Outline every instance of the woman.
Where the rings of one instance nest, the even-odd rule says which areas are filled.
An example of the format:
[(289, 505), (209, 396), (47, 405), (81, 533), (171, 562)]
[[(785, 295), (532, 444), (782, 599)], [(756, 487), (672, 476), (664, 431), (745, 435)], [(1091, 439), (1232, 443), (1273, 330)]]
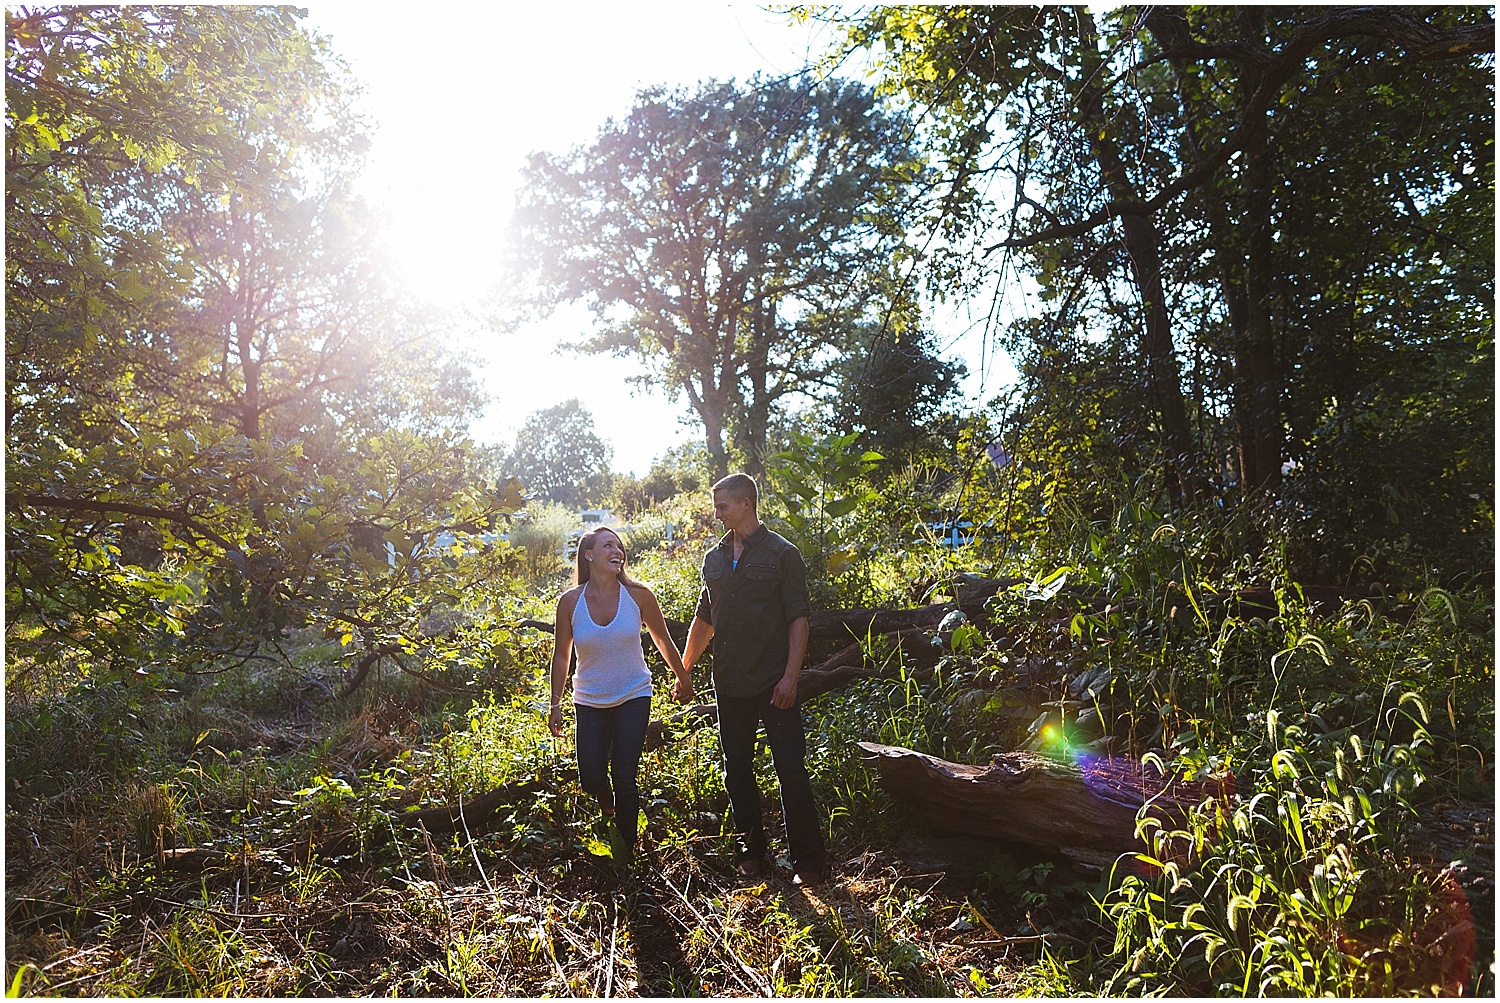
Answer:
[(563, 735), (562, 697), (573, 647), (578, 647), (578, 667), (572, 684), (576, 716), (576, 749), (581, 787), (600, 802), (605, 826), (620, 820), (612, 834), (629, 849), (638, 837), (639, 795), (637, 776), (649, 719), (652, 682), (639, 639), (643, 624), (677, 680), (672, 694), (680, 703), (692, 700), (691, 678), (668, 631), (658, 603), (651, 591), (625, 573), (626, 553), (618, 534), (606, 526), (585, 532), (577, 548), (576, 585), (558, 600), (555, 621), (555, 647), (552, 661), (549, 727), (554, 736)]

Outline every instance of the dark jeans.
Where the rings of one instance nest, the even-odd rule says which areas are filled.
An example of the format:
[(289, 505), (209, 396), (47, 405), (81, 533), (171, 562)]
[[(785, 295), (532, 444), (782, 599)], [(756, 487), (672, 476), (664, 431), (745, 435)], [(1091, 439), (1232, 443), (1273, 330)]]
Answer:
[(779, 709), (770, 702), (774, 686), (752, 697), (718, 697), (718, 726), (725, 767), (725, 785), (731, 801), (741, 857), (761, 858), (766, 848), (760, 790), (754, 774), (754, 756), (757, 727), (763, 722), (779, 784), (790, 857), (794, 869), (802, 873), (825, 870), (826, 853), (821, 826), (805, 762), (805, 741), (799, 703), (788, 709)]
[(597, 708), (576, 704), (576, 748), (580, 783), (584, 790), (598, 800), (604, 808), (614, 807), (616, 819), (622, 833), (632, 838), (636, 837), (640, 800), (637, 777), (649, 720), (650, 696), (641, 696), (610, 708)]

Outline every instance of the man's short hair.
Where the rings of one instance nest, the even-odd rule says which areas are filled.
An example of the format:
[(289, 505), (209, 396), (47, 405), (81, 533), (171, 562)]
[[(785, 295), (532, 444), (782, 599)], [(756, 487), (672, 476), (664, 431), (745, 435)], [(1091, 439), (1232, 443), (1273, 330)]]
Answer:
[(754, 479), (744, 473), (734, 473), (723, 478), (713, 484), (711, 490), (715, 495), (721, 492), (736, 500), (748, 499), (754, 507), (758, 507), (758, 489)]

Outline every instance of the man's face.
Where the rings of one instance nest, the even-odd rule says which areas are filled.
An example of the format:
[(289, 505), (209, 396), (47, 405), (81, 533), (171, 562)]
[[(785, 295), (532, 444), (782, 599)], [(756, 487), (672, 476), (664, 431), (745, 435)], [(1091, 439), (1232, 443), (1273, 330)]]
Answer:
[(716, 518), (723, 524), (725, 528), (732, 531), (748, 527), (748, 520), (753, 518), (753, 509), (748, 498), (736, 498), (724, 492), (713, 492), (713, 505)]

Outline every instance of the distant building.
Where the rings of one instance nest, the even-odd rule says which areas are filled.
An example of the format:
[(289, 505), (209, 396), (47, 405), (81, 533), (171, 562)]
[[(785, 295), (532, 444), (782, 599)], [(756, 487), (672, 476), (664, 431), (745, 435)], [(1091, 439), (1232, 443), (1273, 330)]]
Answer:
[(581, 510), (578, 514), (580, 519), (584, 526), (585, 531), (601, 525), (613, 525), (614, 517), (611, 510), (605, 508)]

